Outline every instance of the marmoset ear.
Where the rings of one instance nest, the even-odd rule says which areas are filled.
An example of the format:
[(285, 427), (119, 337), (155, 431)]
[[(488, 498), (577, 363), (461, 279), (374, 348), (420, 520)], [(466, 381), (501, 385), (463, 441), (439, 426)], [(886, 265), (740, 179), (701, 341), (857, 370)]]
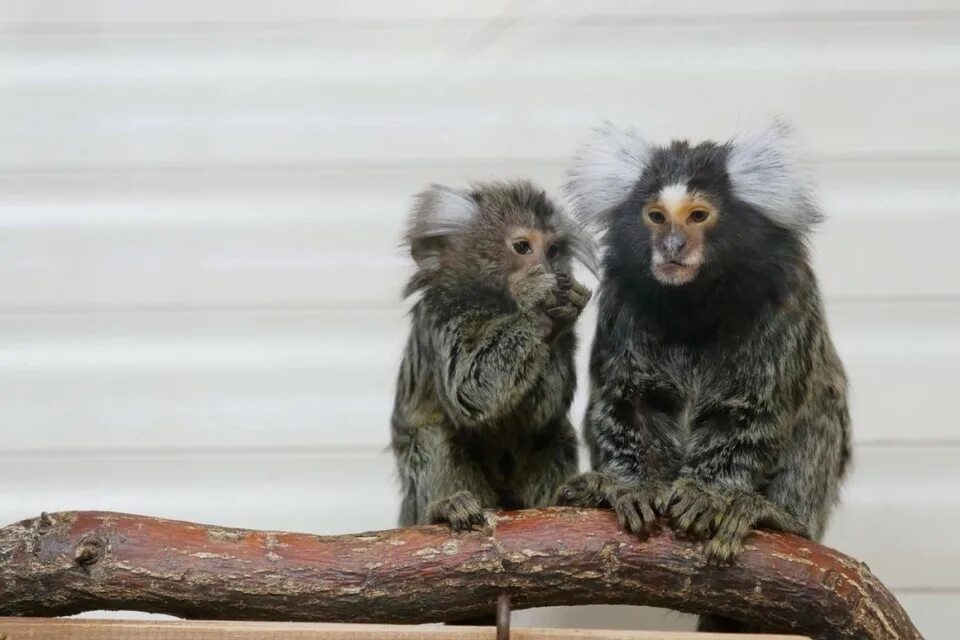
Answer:
[(605, 226), (607, 215), (627, 198), (649, 162), (652, 146), (632, 129), (619, 129), (608, 121), (594, 130), (594, 137), (580, 148), (569, 171), (564, 191), (575, 215), (582, 224), (601, 228)]
[(822, 215), (811, 195), (814, 189), (813, 180), (794, 147), (792, 137), (792, 127), (777, 117), (766, 126), (736, 137), (728, 142), (727, 170), (735, 196), (752, 205), (777, 224), (803, 232), (822, 220)]
[(467, 192), (453, 189), (439, 185), (432, 185), (427, 189), (416, 195), (414, 205), (409, 216), (407, 230), (404, 237), (405, 244), (409, 245), (411, 254), (420, 269), (434, 269), (439, 267), (440, 256), (449, 245), (451, 238), (466, 231), (479, 212), (479, 205)]

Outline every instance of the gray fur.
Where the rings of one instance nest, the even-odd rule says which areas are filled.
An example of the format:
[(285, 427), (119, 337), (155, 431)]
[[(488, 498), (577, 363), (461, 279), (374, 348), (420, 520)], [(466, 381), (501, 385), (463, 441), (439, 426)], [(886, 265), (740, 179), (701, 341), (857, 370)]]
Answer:
[[(589, 298), (589, 291), (560, 273), (570, 273), (571, 259), (587, 251), (578, 227), (529, 182), (478, 184), (461, 193), (436, 186), (418, 199), (406, 239), (414, 255), (426, 240), (432, 260), (421, 264), (406, 290), (423, 292), (411, 311), (411, 329), (398, 378), (392, 422), (392, 445), (402, 489), (401, 526), (445, 521), (458, 530), (483, 523), (482, 508), (546, 506), (552, 502), (557, 487), (577, 469), (577, 440), (567, 415), (575, 388), (574, 356), (576, 340), (571, 327)], [(508, 266), (506, 231), (516, 225), (559, 233), (569, 251), (550, 264), (522, 272), (511, 289), (509, 278), (519, 276)], [(437, 214), (450, 193), (456, 193), (456, 215)], [(477, 208), (467, 217), (459, 198), (468, 199)]]

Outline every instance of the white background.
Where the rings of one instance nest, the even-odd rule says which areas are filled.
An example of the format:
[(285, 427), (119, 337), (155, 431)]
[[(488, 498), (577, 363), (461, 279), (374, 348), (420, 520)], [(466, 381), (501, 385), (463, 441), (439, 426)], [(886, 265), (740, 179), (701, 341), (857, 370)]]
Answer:
[[(852, 380), (857, 459), (826, 541), (866, 562), (895, 591), (928, 638), (954, 638), (960, 595), (960, 463), (955, 411), (960, 369), (960, 221), (955, 212), (960, 193), (960, 5), (951, 0), (737, 0), (726, 2), (445, 1), (171, 0), (161, 3), (114, 0), (0, 0), (0, 487), (0, 521), (10, 522), (57, 509), (112, 509), (237, 526), (335, 533), (392, 527), (398, 502), (387, 445), (393, 381), (406, 325), (398, 293), (409, 266), (397, 243), (410, 195), (430, 181), (461, 185), (474, 178), (528, 176), (556, 192), (575, 144), (603, 117), (638, 126), (652, 138), (726, 136), (775, 111), (795, 122), (813, 158), (830, 220), (816, 237), (816, 261), (834, 334)], [(691, 617), (646, 610), (588, 608), (519, 614), (522, 623), (690, 629)], [(591, 334), (592, 311), (580, 333)]]

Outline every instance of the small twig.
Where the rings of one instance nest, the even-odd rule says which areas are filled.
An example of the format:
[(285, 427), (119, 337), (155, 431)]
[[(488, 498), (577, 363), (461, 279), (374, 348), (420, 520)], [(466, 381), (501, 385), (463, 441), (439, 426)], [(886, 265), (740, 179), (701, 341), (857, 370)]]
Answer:
[(497, 626), (497, 640), (510, 640), (510, 627), (511, 617), (510, 598), (508, 594), (503, 593), (498, 597), (497, 604), (497, 616), (496, 620)]

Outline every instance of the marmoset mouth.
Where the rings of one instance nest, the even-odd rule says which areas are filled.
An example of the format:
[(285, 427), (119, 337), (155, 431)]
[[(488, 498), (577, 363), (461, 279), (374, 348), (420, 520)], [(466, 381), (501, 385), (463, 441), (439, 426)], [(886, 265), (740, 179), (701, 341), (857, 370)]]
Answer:
[(674, 285), (680, 285), (685, 284), (693, 280), (696, 276), (699, 270), (700, 264), (697, 263), (687, 264), (677, 261), (670, 261), (654, 266), (654, 276), (660, 281), (665, 284)]

